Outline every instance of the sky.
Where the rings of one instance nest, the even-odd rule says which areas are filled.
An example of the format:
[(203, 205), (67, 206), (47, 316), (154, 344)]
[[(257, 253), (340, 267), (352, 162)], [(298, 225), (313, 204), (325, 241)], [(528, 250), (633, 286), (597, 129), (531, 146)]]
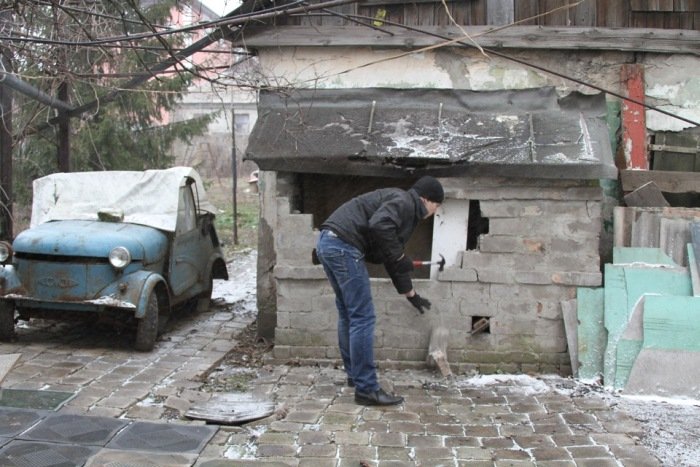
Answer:
[(235, 8), (240, 4), (240, 0), (201, 0), (206, 6), (219, 15), (223, 15), (229, 12)]

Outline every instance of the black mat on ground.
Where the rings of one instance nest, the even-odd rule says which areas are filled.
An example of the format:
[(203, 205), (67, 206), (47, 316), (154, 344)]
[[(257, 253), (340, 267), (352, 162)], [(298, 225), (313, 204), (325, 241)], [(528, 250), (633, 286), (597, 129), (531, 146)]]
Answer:
[(134, 422), (117, 435), (106, 447), (112, 449), (118, 449), (180, 453), (199, 453), (217, 431), (219, 427), (207, 426), (194, 426), (170, 424), (162, 424), (142, 422)]
[(0, 389), (0, 407), (7, 407), (24, 408), (42, 410), (56, 410), (75, 395), (73, 393), (53, 391), (25, 390), (18, 389)]
[(25, 431), (30, 428), (51, 412), (26, 409), (8, 408), (0, 407), (0, 436), (7, 437), (13, 437)]
[(87, 460), (99, 450), (97, 447), (47, 443), (15, 440), (11, 442), (0, 449), (0, 465), (4, 467), (71, 467), (84, 465)]
[(104, 446), (120, 430), (128, 424), (126, 421), (107, 417), (87, 416), (69, 414), (63, 415), (51, 414), (32, 428), (21, 435), (20, 439), (27, 440), (87, 445)]

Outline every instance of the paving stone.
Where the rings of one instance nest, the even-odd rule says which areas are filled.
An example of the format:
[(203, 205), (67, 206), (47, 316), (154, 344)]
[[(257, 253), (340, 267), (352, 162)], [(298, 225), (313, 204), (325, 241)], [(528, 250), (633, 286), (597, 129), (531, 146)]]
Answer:
[(369, 444), (371, 433), (366, 431), (350, 432), (345, 431), (341, 432), (335, 432), (335, 442), (340, 445), (361, 445), (365, 446)]
[[(237, 344), (231, 334), (248, 325), (229, 311), (219, 312), (212, 310), (169, 332), (152, 353), (140, 354), (130, 350), (99, 347), (92, 349), (77, 348), (66, 338), (43, 340), (37, 338), (27, 344), (0, 344), (0, 351), (23, 354), (21, 359), (4, 382), (15, 388), (70, 388), (78, 394), (59, 409), (60, 416), (103, 416), (126, 423), (153, 423), (158, 426), (215, 429), (211, 437), (188, 439), (193, 452), (164, 452), (157, 442), (146, 451), (138, 448), (144, 436), (135, 436), (133, 446), (102, 448), (88, 460), (86, 465), (129, 464), (137, 461), (145, 465), (192, 465), (196, 467), (279, 466), (357, 467), (361, 461), (376, 467), (455, 466), (466, 467), (523, 466), (552, 467), (609, 466), (658, 467), (660, 462), (634, 439), (642, 432), (638, 421), (610, 407), (608, 401), (593, 397), (572, 397), (554, 392), (531, 394), (505, 381), (492, 386), (454, 387), (428, 371), (381, 370), (380, 381), (385, 389), (406, 396), (406, 403), (391, 407), (365, 407), (354, 404), (354, 390), (345, 385), (345, 372), (336, 368), (272, 365), (257, 369), (257, 378), (249, 384), (251, 393), (263, 394), (289, 410), (285, 419), (252, 422), (242, 427), (213, 428), (198, 421), (160, 418), (173, 415), (167, 405), (177, 409), (211, 394), (201, 392), (202, 376), (218, 366), (225, 352)], [(0, 433), (0, 454), (8, 448), (14, 440)], [(157, 436), (158, 442), (174, 441), (169, 435)], [(435, 385), (422, 385), (422, 381), (435, 381)]]
[(319, 431), (307, 431), (299, 433), (298, 438), (298, 445), (315, 444), (327, 444), (331, 442), (332, 434), (331, 432)]
[(331, 458), (329, 457), (335, 458), (337, 454), (337, 446), (334, 444), (328, 444), (324, 445), (305, 445), (300, 448), (297, 455), (301, 458)]
[(378, 447), (378, 457), (380, 461), (380, 465), (383, 465), (383, 462), (390, 460), (393, 461), (400, 461), (407, 462), (411, 461), (411, 455), (412, 451), (406, 448), (396, 447)]

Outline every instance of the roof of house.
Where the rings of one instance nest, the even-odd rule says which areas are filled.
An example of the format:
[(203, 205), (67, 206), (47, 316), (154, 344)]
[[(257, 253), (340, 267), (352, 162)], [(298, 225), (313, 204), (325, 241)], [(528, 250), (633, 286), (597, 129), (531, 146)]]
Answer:
[(553, 88), (485, 92), (447, 89), (308, 89), (283, 92), (263, 91), (260, 95), (258, 119), (250, 138), (245, 158), (255, 161), (262, 170), (403, 177), (428, 173), (437, 176), (457, 176), (465, 174), (540, 178), (596, 179), (617, 177), (606, 119), (607, 110), (604, 95), (584, 95), (576, 92), (560, 98)]

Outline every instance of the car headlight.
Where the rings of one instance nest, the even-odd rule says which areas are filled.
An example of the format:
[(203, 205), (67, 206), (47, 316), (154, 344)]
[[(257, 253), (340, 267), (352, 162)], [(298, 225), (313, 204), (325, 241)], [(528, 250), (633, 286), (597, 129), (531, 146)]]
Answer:
[(0, 241), (0, 263), (3, 263), (12, 257), (12, 249), (11, 245), (7, 242), (3, 241)]
[(127, 248), (120, 246), (111, 250), (109, 254), (109, 261), (112, 266), (118, 269), (122, 269), (129, 265), (131, 261), (131, 256)]

